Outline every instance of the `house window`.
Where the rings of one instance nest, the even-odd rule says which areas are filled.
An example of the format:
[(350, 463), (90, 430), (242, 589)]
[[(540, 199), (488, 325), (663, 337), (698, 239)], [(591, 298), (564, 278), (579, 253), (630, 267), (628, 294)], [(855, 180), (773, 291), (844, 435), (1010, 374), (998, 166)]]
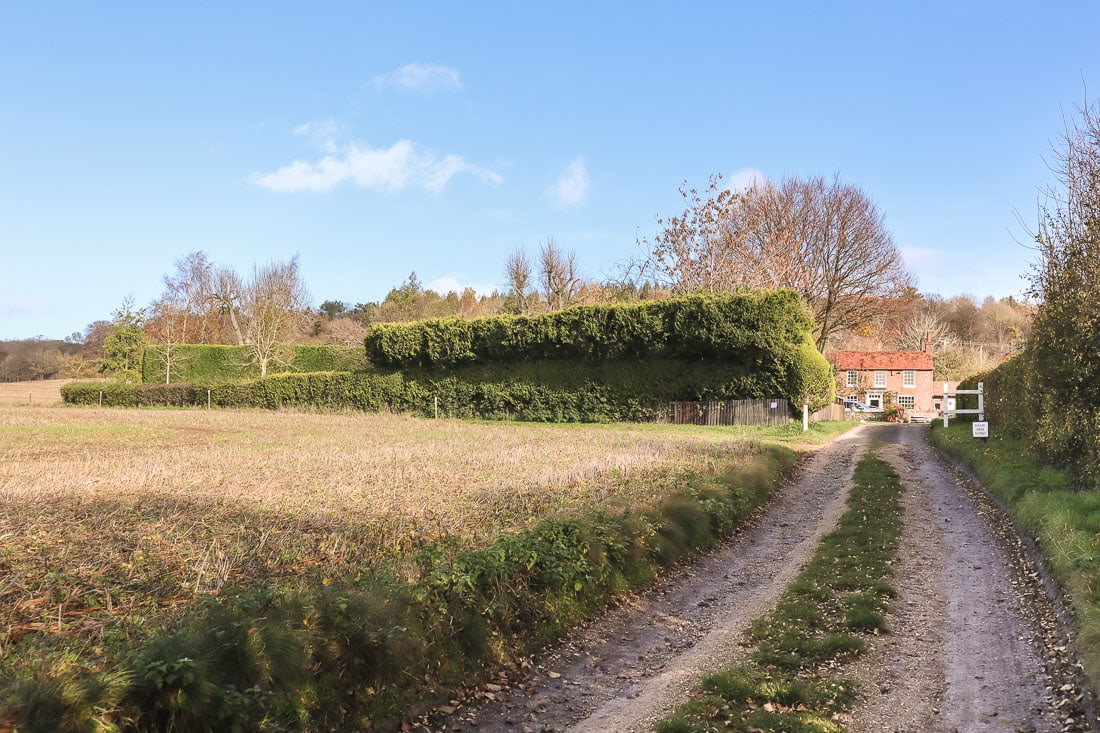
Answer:
[(886, 380), (887, 374), (885, 370), (876, 370), (874, 376), (874, 386), (879, 388), (886, 387), (887, 382)]
[(915, 395), (897, 395), (896, 401), (899, 407), (906, 409), (913, 409), (915, 406)]
[(858, 375), (857, 371), (851, 370), (846, 371), (846, 385), (849, 387), (858, 387)]
[(903, 386), (908, 388), (912, 388), (916, 386), (915, 370), (903, 370)]

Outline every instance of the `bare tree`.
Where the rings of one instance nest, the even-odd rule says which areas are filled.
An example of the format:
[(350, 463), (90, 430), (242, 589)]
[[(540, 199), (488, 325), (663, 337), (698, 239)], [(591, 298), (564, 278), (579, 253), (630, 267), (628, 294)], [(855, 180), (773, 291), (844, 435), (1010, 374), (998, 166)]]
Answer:
[(577, 269), (575, 252), (571, 251), (566, 252), (560, 248), (551, 237), (540, 247), (539, 258), (539, 281), (548, 307), (552, 312), (572, 304), (582, 285), (582, 280)]
[(246, 345), (246, 335), (241, 326), (238, 316), (244, 304), (245, 296), (245, 289), (240, 277), (235, 270), (227, 266), (223, 266), (213, 270), (210, 280), (205, 290), (205, 302), (210, 306), (216, 309), (218, 313), (230, 323), (237, 345)]
[(948, 326), (933, 313), (927, 310), (921, 310), (912, 314), (910, 318), (902, 325), (896, 344), (899, 349), (905, 351), (924, 351), (927, 339), (931, 339), (934, 347), (942, 348), (955, 343), (957, 339)]
[(804, 182), (815, 200), (812, 223), (804, 228), (805, 235), (810, 237), (809, 254), (809, 286), (803, 295), (814, 314), (817, 323), (816, 344), (823, 351), (831, 335), (841, 330), (861, 326), (881, 311), (884, 301), (893, 300), (911, 285), (911, 277), (905, 268), (903, 259), (873, 202), (859, 187), (842, 183), (835, 177), (830, 184), (820, 177)]
[(328, 325), (328, 330), (324, 339), (326, 343), (349, 346), (362, 344), (367, 328), (357, 319), (347, 316), (342, 316), (332, 320)]
[(517, 246), (508, 257), (505, 263), (505, 273), (509, 296), (515, 300), (516, 308), (520, 313), (528, 313), (531, 309), (532, 267), (527, 255), (523, 248)]
[(270, 262), (264, 265), (254, 265), (252, 275), (243, 293), (243, 308), (247, 315), (246, 338), (248, 350), (252, 359), (260, 367), (260, 377), (266, 376), (269, 366), (274, 362), (285, 362), (284, 354), (288, 347), (290, 338), (296, 329), (301, 328), (310, 316), (307, 290), (300, 277), (298, 259), (297, 255), (288, 262)]
[(150, 343), (150, 354), (163, 363), (165, 374), (165, 383), (170, 383), (179, 352), (177, 345), (188, 343), (206, 343), (212, 336), (212, 309), (208, 301), (208, 293), (213, 276), (213, 267), (203, 251), (195, 251), (175, 261), (175, 273), (164, 276), (164, 292), (148, 306), (144, 328)]
[(713, 176), (704, 192), (686, 188), (686, 181), (679, 190), (686, 206), (683, 215), (658, 220), (659, 231), (651, 242), (643, 238), (638, 243), (650, 250), (652, 269), (659, 283), (678, 294), (700, 291), (715, 292), (728, 292), (745, 285), (744, 275), (752, 269), (744, 258), (746, 235), (751, 228), (742, 224), (747, 211), (744, 195), (721, 187), (721, 176)]
[(834, 333), (863, 326), (911, 289), (910, 277), (882, 217), (869, 197), (858, 187), (822, 177), (785, 179), (779, 186), (763, 182), (741, 192), (720, 188), (720, 177), (713, 177), (706, 192), (680, 189), (687, 206), (682, 216), (657, 221), (661, 229), (652, 241), (640, 240), (651, 249), (655, 268), (674, 292), (729, 292), (741, 288), (790, 288), (799, 292), (817, 320), (816, 345), (822, 351)]

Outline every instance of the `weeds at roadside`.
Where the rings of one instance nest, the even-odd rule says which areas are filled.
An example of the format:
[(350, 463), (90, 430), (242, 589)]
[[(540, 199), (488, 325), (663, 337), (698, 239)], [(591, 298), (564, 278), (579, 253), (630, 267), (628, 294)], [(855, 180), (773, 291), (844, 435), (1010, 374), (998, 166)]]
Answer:
[(752, 649), (749, 662), (706, 677), (692, 699), (656, 727), (660, 733), (693, 733), (716, 730), (769, 732), (830, 733), (844, 729), (840, 720), (856, 694), (856, 684), (837, 675), (844, 663), (864, 651), (864, 635), (887, 632), (884, 614), (895, 593), (888, 583), (902, 525), (901, 480), (889, 465), (870, 454), (857, 465), (846, 511), (835, 530), (826, 536), (811, 562), (782, 596), (775, 610), (752, 624), (746, 643)]
[(932, 444), (962, 460), (992, 494), (1002, 501), (1023, 533), (1035, 539), (1044, 560), (1072, 608), (1076, 651), (1095, 692), (1100, 678), (1100, 581), (1100, 492), (1073, 490), (1068, 473), (1041, 464), (1030, 456), (1025, 444), (993, 426), (989, 440), (973, 439), (970, 423), (959, 421), (946, 428), (934, 423), (931, 435)]

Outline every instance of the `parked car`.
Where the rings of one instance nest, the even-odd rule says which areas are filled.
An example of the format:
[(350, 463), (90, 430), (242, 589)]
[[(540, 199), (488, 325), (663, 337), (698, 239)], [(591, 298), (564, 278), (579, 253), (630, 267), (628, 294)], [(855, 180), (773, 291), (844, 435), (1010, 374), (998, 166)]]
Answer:
[(857, 400), (845, 400), (844, 405), (844, 409), (848, 411), (868, 413), (881, 413), (884, 411), (882, 407), (873, 407), (865, 404)]

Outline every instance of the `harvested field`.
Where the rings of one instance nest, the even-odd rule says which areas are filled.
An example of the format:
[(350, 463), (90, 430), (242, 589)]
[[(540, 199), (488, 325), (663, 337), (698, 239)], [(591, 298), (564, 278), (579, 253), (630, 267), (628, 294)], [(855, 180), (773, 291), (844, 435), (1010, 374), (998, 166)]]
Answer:
[(245, 585), (285, 578), (350, 576), (402, 556), (443, 535), (457, 535), (470, 545), (486, 542), (503, 529), (527, 525), (548, 514), (598, 505), (649, 504), (682, 481), (685, 471), (706, 469), (755, 450), (751, 431), (683, 426), (571, 426), (433, 421), (398, 416), (204, 411), (64, 409), (16, 407), (0, 412), (0, 495), (7, 509), (0, 518), (0, 609), (0, 640), (5, 648), (28, 632), (48, 630), (64, 635), (104, 626), (109, 616), (140, 617), (232, 583)]
[(27, 382), (8, 382), (0, 383), (0, 405), (49, 406), (60, 405), (62, 401), (60, 390), (61, 386), (70, 380), (58, 379), (60, 380), (43, 380)]

